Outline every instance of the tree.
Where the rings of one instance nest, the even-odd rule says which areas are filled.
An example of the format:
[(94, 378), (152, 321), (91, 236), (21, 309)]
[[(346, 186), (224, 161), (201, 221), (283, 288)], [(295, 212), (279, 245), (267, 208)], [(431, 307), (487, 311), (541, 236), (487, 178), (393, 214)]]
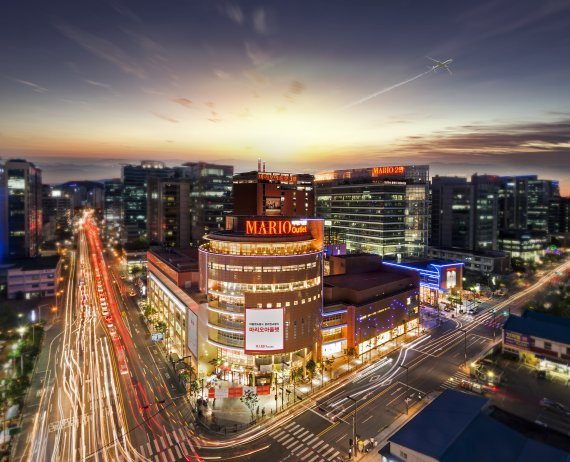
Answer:
[[(356, 350), (354, 347), (350, 347), (345, 350), (345, 354), (347, 359), (347, 369), (350, 370), (350, 366), (349, 363), (356, 355)], [(404, 320), (403, 323), (405, 322)]]
[(163, 321), (157, 321), (156, 323), (155, 321), (154, 327), (157, 332), (162, 332), (160, 333), (166, 334), (167, 328), (167, 326), (165, 322)]
[(311, 381), (311, 392), (313, 392), (313, 380), (317, 365), (315, 361), (311, 358), (306, 364), (306, 369), (308, 373), (308, 375)]
[(250, 390), (246, 390), (244, 394), (240, 399), (241, 402), (245, 404), (250, 411), (251, 417), (251, 421), (254, 422), (254, 412), (258, 404), (259, 400), (258, 396), (254, 391)]

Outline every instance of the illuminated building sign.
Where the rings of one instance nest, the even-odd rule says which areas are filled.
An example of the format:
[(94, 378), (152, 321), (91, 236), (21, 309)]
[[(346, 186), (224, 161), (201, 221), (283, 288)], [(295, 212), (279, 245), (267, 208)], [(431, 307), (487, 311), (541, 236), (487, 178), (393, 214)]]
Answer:
[(275, 181), (292, 183), (296, 183), (296, 177), (295, 175), (275, 173), (271, 173), (259, 172), (258, 175), (258, 180), (271, 181)]
[(280, 235), (303, 234), (308, 232), (307, 222), (302, 220), (297, 221), (271, 220), (246, 220), (246, 234), (251, 235)]
[(530, 337), (527, 335), (520, 334), (516, 332), (509, 331), (505, 331), (504, 336), (504, 343), (516, 347), (530, 349)]
[(406, 171), (404, 166), (388, 166), (386, 167), (376, 167), (372, 168), (372, 176), (378, 176), (390, 174), (402, 174)]

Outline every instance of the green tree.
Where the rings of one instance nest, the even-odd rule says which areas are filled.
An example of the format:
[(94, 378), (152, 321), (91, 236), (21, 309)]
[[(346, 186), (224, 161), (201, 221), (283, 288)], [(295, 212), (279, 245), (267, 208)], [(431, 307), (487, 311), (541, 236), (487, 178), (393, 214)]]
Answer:
[(258, 404), (259, 400), (258, 396), (254, 391), (250, 390), (246, 390), (244, 396), (240, 397), (240, 401), (246, 405), (246, 407), (250, 410), (251, 418), (252, 423), (254, 420), (254, 412)]
[(357, 355), (356, 350), (354, 347), (350, 347), (345, 350), (345, 353), (347, 361), (347, 369), (350, 370), (350, 361), (352, 361), (356, 356)]
[(317, 366), (316, 362), (312, 359), (310, 359), (306, 364), (306, 369), (309, 377), (311, 381), (311, 392), (313, 392), (313, 380)]

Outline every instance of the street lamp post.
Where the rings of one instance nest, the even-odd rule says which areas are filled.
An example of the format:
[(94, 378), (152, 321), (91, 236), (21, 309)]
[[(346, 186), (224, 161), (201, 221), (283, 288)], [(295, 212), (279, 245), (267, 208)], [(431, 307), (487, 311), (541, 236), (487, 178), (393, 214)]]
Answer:
[(464, 361), (466, 367), (467, 365), (467, 330), (463, 328), (461, 328), (458, 330), (464, 333)]
[[(406, 381), (407, 395), (410, 395), (409, 394), (409, 367), (405, 365), (401, 364), (398, 366), (406, 370)], [(407, 396), (405, 401), (406, 405), (406, 415), (408, 415), (408, 400), (407, 402), (408, 397), (409, 396)]]
[(354, 398), (349, 395), (347, 395), (347, 399), (348, 399), (354, 402), (355, 406), (353, 417), (353, 432), (352, 447), (352, 451), (351, 458), (356, 458), (357, 446), (356, 436), (357, 410), (357, 399)]

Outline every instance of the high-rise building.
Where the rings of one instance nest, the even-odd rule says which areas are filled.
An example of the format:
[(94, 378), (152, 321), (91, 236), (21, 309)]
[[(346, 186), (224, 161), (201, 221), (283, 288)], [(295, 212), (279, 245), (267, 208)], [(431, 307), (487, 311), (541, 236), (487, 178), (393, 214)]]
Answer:
[(504, 231), (515, 230), (525, 230), (538, 231), (551, 234), (558, 232), (559, 224), (559, 216), (560, 196), (559, 185), (557, 181), (540, 179), (535, 175), (525, 175), (527, 176), (500, 177), (501, 186), (499, 194), (499, 228)]
[(120, 233), (122, 221), (123, 186), (120, 179), (113, 179), (105, 182), (104, 187), (103, 211), (104, 227), (104, 234), (106, 239), (118, 240), (120, 237)]
[(348, 252), (367, 252), (394, 258), (412, 256), (427, 256), (429, 213), (429, 166), (382, 166), (377, 167), (346, 170), (339, 170), (317, 174), (315, 178), (317, 201), (317, 215), (325, 220), (325, 240), (328, 245), (345, 244)]
[(0, 264), (4, 261), (7, 256), (8, 250), (8, 224), (7, 201), (7, 189), (5, 179), (5, 170), (4, 165), (0, 163)]
[(32, 163), (19, 159), (11, 159), (6, 162), (4, 168), (4, 181), (7, 197), (6, 203), (7, 219), (7, 250), (6, 255), (11, 258), (18, 257), (30, 257), (37, 256), (42, 238), (42, 191), (41, 170)]
[(570, 233), (570, 196), (568, 197), (560, 197), (559, 218), (559, 233)]
[(123, 208), (122, 217), (123, 221), (122, 238), (123, 243), (134, 241), (140, 239), (147, 239), (147, 181), (149, 177), (166, 178), (172, 178), (175, 172), (174, 169), (166, 167), (164, 163), (156, 161), (142, 161), (140, 165), (126, 165), (122, 167), (123, 199)]
[(190, 179), (170, 179), (150, 177), (147, 180), (147, 237), (150, 244), (160, 244), (165, 246), (182, 248), (189, 247), (191, 238), (190, 227)]
[(205, 235), (213, 231), (223, 229), (225, 222), (225, 217), (232, 213), (233, 208), (232, 193), (232, 186), (233, 166), (213, 164), (204, 162), (189, 162), (176, 169), (180, 176), (191, 179), (190, 205), (191, 227), (191, 240), (193, 244), (200, 244), (204, 242)]
[(43, 240), (50, 240), (56, 239), (60, 236), (66, 236), (71, 235), (71, 228), (73, 213), (72, 201), (68, 192), (60, 187), (44, 184), (42, 187), (42, 204), (43, 226)]
[(500, 185), (500, 181), (497, 176), (489, 175), (480, 175), (474, 174), (471, 178), (471, 184), (473, 188), (472, 213), (473, 221), (473, 239), (472, 250), (480, 251), (497, 250), (498, 228), (498, 201)]
[(473, 187), (465, 178), (453, 177), (444, 177), (434, 176), (431, 183), (431, 225), (430, 246), (437, 247), (446, 247), (466, 249), (472, 249), (473, 236), (472, 215)]
[(267, 216), (310, 217), (315, 216), (315, 205), (314, 176), (307, 174), (299, 174), (268, 172), (262, 171), (260, 166), (259, 170), (237, 174), (233, 178), (234, 210), (235, 215), (250, 215)]

